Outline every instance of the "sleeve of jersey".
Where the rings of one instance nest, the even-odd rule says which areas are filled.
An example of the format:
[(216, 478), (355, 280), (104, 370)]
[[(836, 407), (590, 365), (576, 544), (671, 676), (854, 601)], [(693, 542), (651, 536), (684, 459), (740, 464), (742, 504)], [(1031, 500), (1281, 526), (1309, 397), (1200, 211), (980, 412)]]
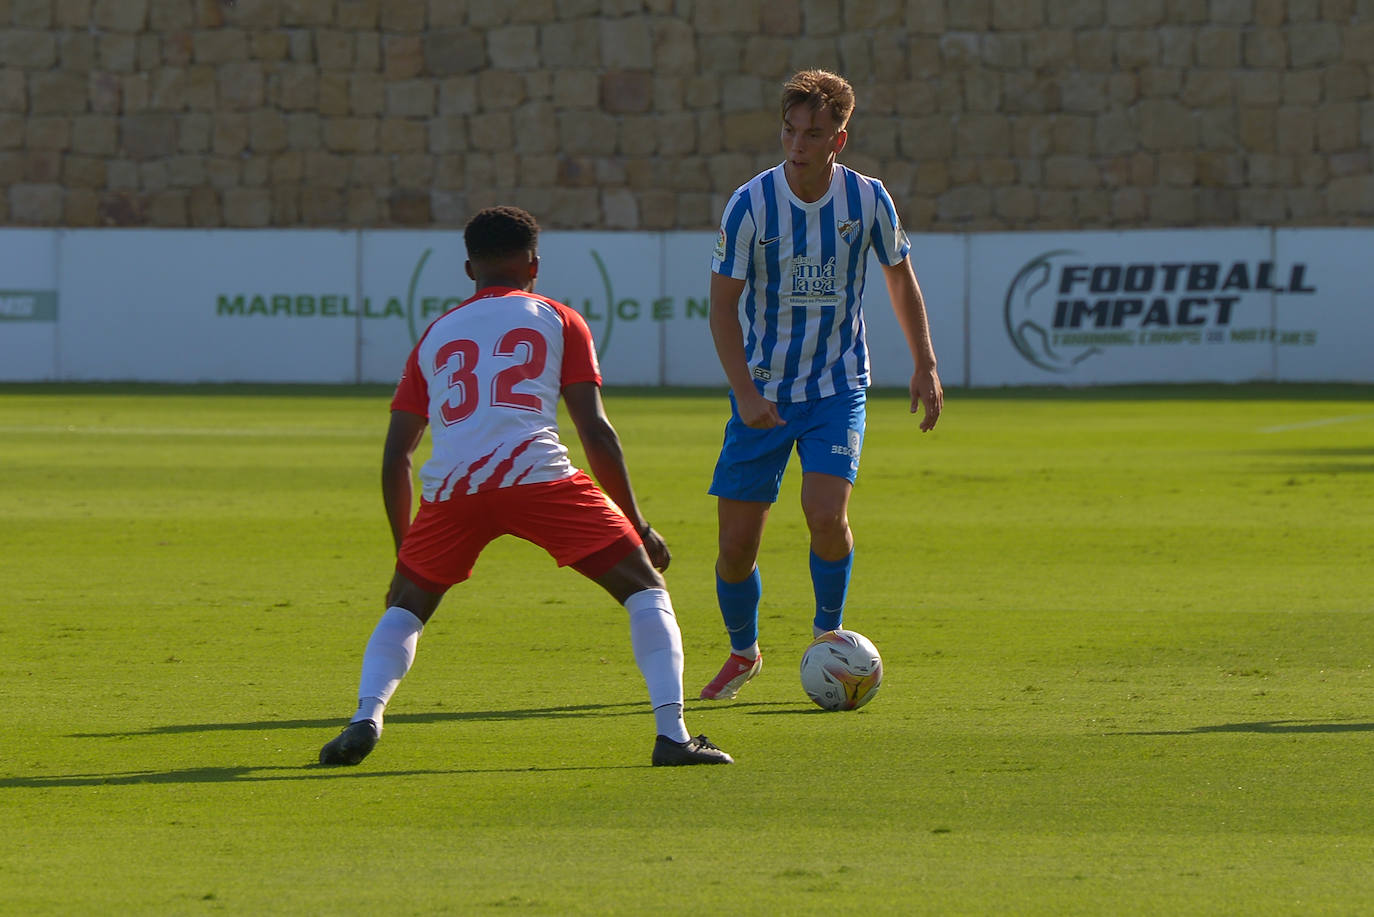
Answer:
[(873, 179), (873, 186), (876, 200), (872, 238), (875, 253), (883, 264), (893, 266), (899, 264), (909, 254), (911, 246), (907, 235), (901, 225), (896, 209), (890, 196), (881, 182)]
[(411, 351), (391, 403), (391, 409), (403, 411), (428, 418), (429, 404), (426, 379), (418, 367), (418, 346)]
[(736, 279), (744, 279), (748, 276), (749, 260), (755, 237), (755, 228), (747, 189), (741, 187), (731, 198), (725, 209), (711, 264), (712, 272)]
[(560, 387), (579, 382), (593, 382), (599, 386), (602, 381), (593, 338), (589, 328), (581, 314), (564, 305), (560, 310), (563, 317), (563, 358), (560, 380)]

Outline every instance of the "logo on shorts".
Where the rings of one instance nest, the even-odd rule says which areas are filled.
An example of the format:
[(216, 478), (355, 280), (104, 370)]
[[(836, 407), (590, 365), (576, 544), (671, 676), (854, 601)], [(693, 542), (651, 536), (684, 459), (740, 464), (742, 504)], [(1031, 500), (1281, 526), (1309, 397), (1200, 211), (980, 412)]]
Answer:
[(834, 444), (831, 449), (832, 454), (838, 454), (847, 456), (856, 462), (860, 456), (862, 438), (859, 431), (850, 429), (847, 435), (848, 440), (847, 445)]

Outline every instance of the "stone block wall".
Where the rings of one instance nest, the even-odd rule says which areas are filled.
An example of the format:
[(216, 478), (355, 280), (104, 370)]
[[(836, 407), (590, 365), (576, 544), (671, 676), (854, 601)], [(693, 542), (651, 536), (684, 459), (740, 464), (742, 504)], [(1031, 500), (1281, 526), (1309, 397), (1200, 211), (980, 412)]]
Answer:
[(713, 229), (730, 190), (780, 159), (776, 104), (780, 84), (793, 70), (814, 65), (839, 70), (853, 81), (860, 102), (843, 162), (885, 179), (909, 228), (924, 231), (1268, 225), (1368, 225), (1374, 220), (1374, 0), (441, 0), (0, 0), (0, 224), (31, 226), (286, 227), (453, 227), (488, 203), (515, 202), (533, 211), (547, 228)]

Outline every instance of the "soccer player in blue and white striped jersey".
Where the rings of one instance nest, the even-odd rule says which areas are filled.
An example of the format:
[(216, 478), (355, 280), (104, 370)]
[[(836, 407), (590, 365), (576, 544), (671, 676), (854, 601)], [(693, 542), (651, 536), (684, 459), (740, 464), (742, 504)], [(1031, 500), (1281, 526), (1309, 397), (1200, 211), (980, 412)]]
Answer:
[(915, 365), (910, 384), (911, 412), (923, 407), (922, 432), (934, 428), (944, 402), (923, 298), (909, 259), (910, 244), (884, 184), (837, 163), (856, 99), (848, 81), (823, 69), (797, 72), (784, 86), (781, 101), (783, 162), (742, 185), (727, 202), (713, 259), (710, 289), (710, 329), (731, 389), (731, 414), (709, 492), (718, 498), (717, 594), (732, 652), (721, 672), (700, 693), (706, 699), (730, 698), (762, 668), (757, 633), (761, 580), (756, 563), (763, 530), (794, 447), (802, 464), (801, 503), (810, 533), (810, 566), (815, 594), (814, 636), (841, 627), (854, 554), (846, 510), (858, 469), (865, 427), (865, 390), (870, 380), (862, 301), (869, 250), (874, 253)]

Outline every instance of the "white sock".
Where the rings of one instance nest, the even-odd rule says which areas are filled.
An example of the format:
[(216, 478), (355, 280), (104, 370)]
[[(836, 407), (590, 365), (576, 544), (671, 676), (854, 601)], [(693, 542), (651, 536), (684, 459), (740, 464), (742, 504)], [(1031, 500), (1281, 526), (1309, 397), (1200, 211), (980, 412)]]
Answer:
[(756, 640), (749, 648), (738, 650), (732, 648), (732, 653), (751, 660), (755, 659), (759, 656), (760, 652), (759, 644)]
[(383, 720), (383, 711), (400, 682), (412, 665), (423, 624), (414, 614), (405, 609), (393, 606), (387, 610), (378, 622), (365, 649), (358, 691), (359, 705), (351, 721), (372, 719), (381, 731)]
[(636, 662), (645, 680), (659, 733), (678, 743), (691, 739), (682, 715), (684, 698), (682, 682), (684, 659), (680, 632), (667, 590), (649, 589), (631, 595), (624, 604), (629, 615), (632, 646)]

